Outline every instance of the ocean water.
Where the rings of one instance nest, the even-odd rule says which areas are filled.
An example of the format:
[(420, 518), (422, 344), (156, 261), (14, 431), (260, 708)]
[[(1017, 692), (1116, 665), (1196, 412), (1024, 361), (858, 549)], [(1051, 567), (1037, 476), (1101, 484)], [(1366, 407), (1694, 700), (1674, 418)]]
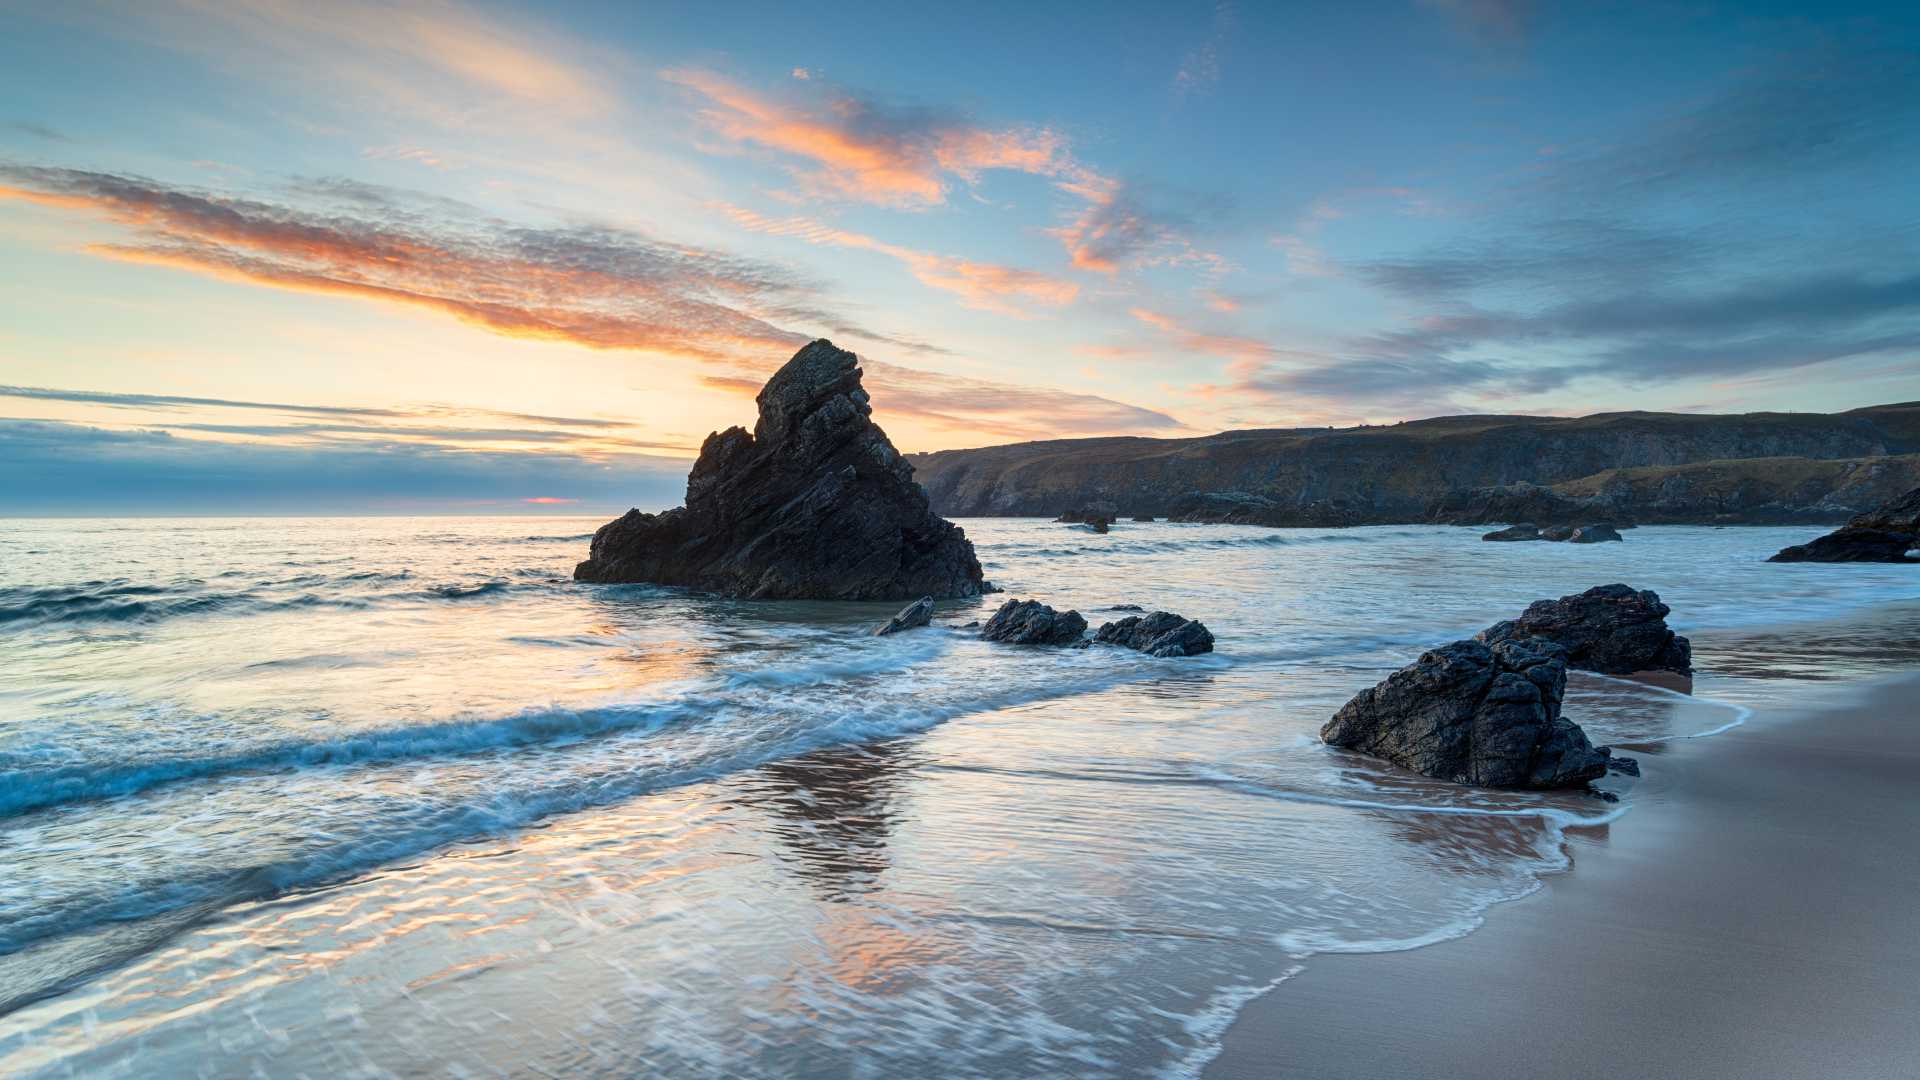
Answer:
[[(728, 601), (646, 586), (584, 586), (567, 579), (597, 521), (546, 518), (0, 521), (0, 1074), (61, 1076), (1176, 1076), (1196, 1073), (1239, 1006), (1330, 952), (1395, 951), (1470, 933), (1491, 905), (1526, 894), (1565, 863), (1566, 829), (1605, 830), (1657, 776), (1662, 742), (1710, 735), (1800, 688), (1910, 662), (1920, 622), (1919, 568), (1766, 565), (1761, 559), (1809, 529), (1638, 528), (1621, 545), (1481, 544), (1476, 530), (1424, 526), (1305, 531), (1123, 522), (1107, 535), (1039, 521), (962, 521), (1006, 595), (1077, 607), (1097, 626), (1119, 603), (1178, 610), (1213, 627), (1215, 655), (1163, 661), (1113, 649), (1033, 650), (983, 644), (964, 626), (1007, 597), (941, 604), (933, 627), (879, 640), (868, 635), (897, 605)], [(1429, 646), (1464, 636), (1538, 599), (1618, 580), (1659, 591), (1697, 647), (1695, 695), (1576, 674), (1566, 709), (1597, 741), (1639, 748), (1650, 778), (1604, 781), (1616, 797), (1491, 793), (1428, 782), (1317, 743), (1317, 728), (1346, 699)]]

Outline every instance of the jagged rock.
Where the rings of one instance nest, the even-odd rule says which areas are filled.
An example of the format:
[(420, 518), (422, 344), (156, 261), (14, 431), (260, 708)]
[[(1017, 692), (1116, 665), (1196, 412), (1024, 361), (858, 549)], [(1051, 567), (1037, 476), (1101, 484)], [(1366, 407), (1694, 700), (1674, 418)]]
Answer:
[(1595, 524), (1574, 529), (1568, 538), (1568, 542), (1580, 544), (1606, 542), (1618, 542), (1624, 540), (1610, 524)]
[(1489, 644), (1528, 637), (1546, 640), (1565, 649), (1569, 667), (1609, 674), (1629, 674), (1645, 671), (1668, 671), (1691, 676), (1690, 642), (1667, 628), (1665, 618), (1671, 611), (1653, 591), (1637, 591), (1624, 584), (1610, 584), (1553, 600), (1539, 600), (1530, 605), (1518, 619), (1502, 621), (1476, 635), (1476, 640)]
[(1084, 645), (1087, 622), (1076, 610), (1060, 612), (1036, 600), (1009, 600), (998, 609), (981, 630), (981, 637), (987, 640), (1011, 644), (1036, 645)]
[(1558, 542), (1565, 542), (1574, 535), (1575, 529), (1569, 526), (1559, 525), (1540, 530), (1540, 538), (1547, 541)]
[(1094, 644), (1111, 644), (1133, 649), (1157, 657), (1191, 656), (1213, 651), (1214, 639), (1204, 624), (1164, 611), (1156, 611), (1144, 616), (1131, 616), (1103, 625), (1093, 637)]
[(1900, 498), (1876, 510), (1855, 516), (1842, 528), (1806, 544), (1788, 547), (1770, 558), (1771, 562), (1915, 562), (1911, 553), (1920, 546), (1920, 487)]
[(962, 530), (931, 512), (924, 490), (913, 481), (913, 469), (873, 421), (856, 356), (822, 339), (803, 347), (769, 380), (758, 396), (759, 418), (753, 433), (737, 427), (708, 436), (688, 478), (686, 505), (657, 515), (633, 510), (595, 532), (588, 559), (575, 568), (576, 580), (680, 585), (739, 597), (863, 600), (901, 600), (923, 595), (939, 598), (974, 596), (987, 590), (978, 561)]
[(1566, 677), (1565, 651), (1550, 642), (1514, 637), (1491, 646), (1478, 641), (1458, 641), (1433, 650), (1350, 701), (1320, 731), (1324, 742), (1379, 757), (1429, 776), (1462, 784), (1509, 788), (1548, 789), (1580, 786), (1607, 773), (1608, 751), (1593, 747), (1581, 727), (1560, 715)]
[(1485, 534), (1480, 538), (1484, 541), (1499, 541), (1503, 542), (1520, 541), (1537, 541), (1543, 539), (1540, 529), (1532, 524), (1520, 524)]
[(908, 629), (927, 626), (930, 622), (934, 604), (933, 597), (922, 597), (901, 610), (884, 625), (874, 631), (874, 636), (885, 636)]

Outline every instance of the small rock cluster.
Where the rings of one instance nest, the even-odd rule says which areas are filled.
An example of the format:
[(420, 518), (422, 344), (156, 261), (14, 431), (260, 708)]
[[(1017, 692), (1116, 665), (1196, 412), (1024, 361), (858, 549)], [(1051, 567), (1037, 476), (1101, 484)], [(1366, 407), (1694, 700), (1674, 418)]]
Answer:
[(1873, 511), (1855, 516), (1842, 528), (1803, 545), (1790, 546), (1771, 557), (1769, 562), (1915, 562), (1916, 549), (1920, 549), (1920, 488), (1916, 488), (1901, 498)]

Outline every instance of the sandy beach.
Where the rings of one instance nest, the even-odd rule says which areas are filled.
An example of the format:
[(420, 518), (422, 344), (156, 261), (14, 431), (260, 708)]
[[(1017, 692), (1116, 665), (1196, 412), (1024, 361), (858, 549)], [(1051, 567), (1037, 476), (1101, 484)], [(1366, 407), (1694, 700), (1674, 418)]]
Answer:
[(1639, 756), (1646, 770), (1633, 811), (1606, 829), (1569, 834), (1573, 867), (1531, 896), (1492, 908), (1482, 928), (1464, 938), (1400, 954), (1315, 956), (1304, 972), (1243, 1010), (1205, 1074), (1212, 1078), (1579, 1077), (1912, 1077), (1920, 1065), (1920, 805), (1913, 776), (1920, 767), (1920, 678), (1836, 688), (1822, 706), (1763, 709), (1745, 725), (1714, 738), (1671, 743)]

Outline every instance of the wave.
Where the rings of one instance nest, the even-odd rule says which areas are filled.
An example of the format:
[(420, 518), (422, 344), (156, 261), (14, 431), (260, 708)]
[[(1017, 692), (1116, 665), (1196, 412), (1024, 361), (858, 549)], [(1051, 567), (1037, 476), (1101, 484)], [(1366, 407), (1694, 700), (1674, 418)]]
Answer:
[[(334, 576), (312, 574), (259, 581), (246, 588), (213, 591), (200, 579), (186, 579), (164, 584), (137, 583), (124, 579), (100, 580), (67, 585), (0, 587), (0, 627), (15, 629), (64, 624), (151, 624), (187, 616), (224, 613), (245, 614), (320, 608), (362, 609), (382, 603), (468, 599), (498, 595), (516, 587), (513, 583), (497, 579), (473, 584), (447, 583), (414, 590), (381, 593), (347, 591), (369, 585), (407, 581), (413, 576), (408, 571), (358, 573)], [(276, 590), (308, 589), (293, 595), (276, 595)]]
[[(1100, 668), (1085, 675), (902, 710), (892, 703), (853, 698), (844, 712), (824, 722), (809, 719), (772, 738), (762, 732), (737, 740), (724, 752), (690, 759), (668, 754), (659, 768), (615, 769), (530, 788), (494, 787), (482, 798), (430, 804), (382, 818), (377, 831), (335, 840), (297, 854), (183, 877), (129, 883), (118, 888), (73, 895), (23, 917), (0, 923), (0, 957), (104, 925), (189, 913), (174, 929), (235, 904), (324, 886), (452, 844), (503, 835), (551, 817), (617, 803), (831, 747), (899, 738), (961, 716), (1106, 689), (1126, 682), (1165, 674), (1165, 662)], [(143, 767), (152, 777), (137, 776), (136, 771), (75, 770), (68, 780), (92, 779), (95, 789), (150, 780), (147, 785), (250, 769), (394, 761), (434, 745), (451, 750), (563, 742), (575, 737), (685, 718), (737, 729), (739, 700), (688, 699), (667, 705), (578, 711), (543, 710), (494, 721), (436, 725), (285, 748), (281, 751), (174, 760), (174, 775), (160, 776), (162, 762)], [(15, 774), (0, 774), (0, 789), (12, 793)], [(0, 1016), (16, 1004), (0, 996)], [(532, 772), (536, 784), (551, 774)], [(558, 737), (539, 738), (542, 729)]]
[(1301, 536), (1295, 532), (1270, 531), (1254, 535), (1215, 536), (1192, 538), (1133, 539), (1109, 536), (1107, 541), (1091, 541), (1083, 546), (1069, 547), (1048, 543), (1032, 545), (1012, 544), (995, 545), (990, 551), (993, 556), (1048, 559), (1147, 553), (1169, 553), (1211, 549), (1267, 548), (1329, 544), (1361, 544), (1378, 542), (1417, 534), (1410, 531), (1353, 530)]

